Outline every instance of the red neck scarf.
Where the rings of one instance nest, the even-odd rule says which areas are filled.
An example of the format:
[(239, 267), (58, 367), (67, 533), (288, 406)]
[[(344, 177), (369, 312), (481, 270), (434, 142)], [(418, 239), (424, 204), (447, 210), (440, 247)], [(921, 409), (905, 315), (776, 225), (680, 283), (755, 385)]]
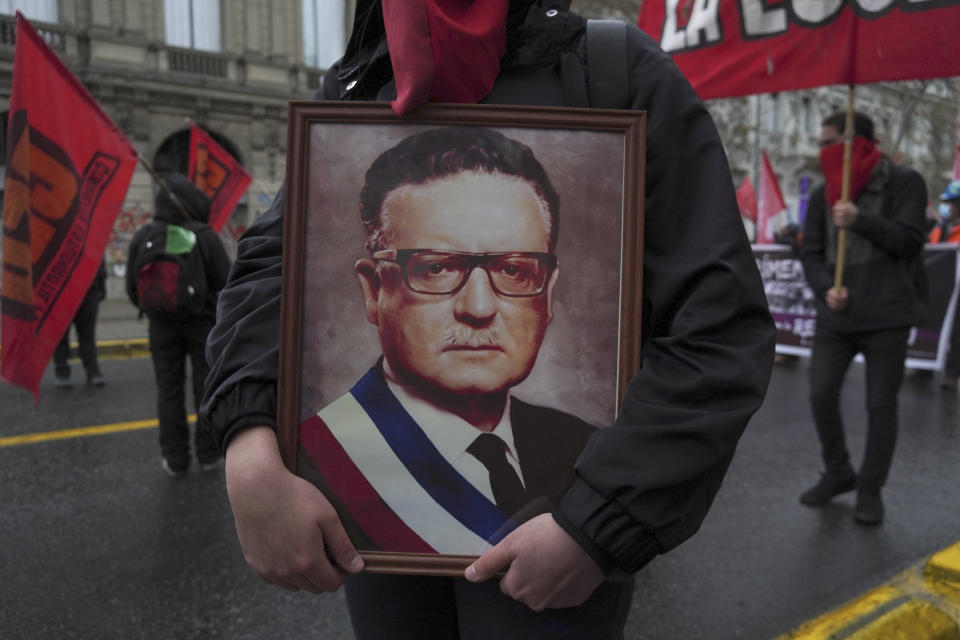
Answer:
[(506, 50), (506, 19), (509, 0), (382, 0), (384, 22), (397, 91), (397, 98), (391, 104), (394, 111), (401, 117), (428, 100), (447, 102), (477, 103), (491, 90), (500, 70), (499, 62)]
[[(854, 202), (867, 185), (877, 164), (883, 155), (875, 143), (858, 136), (852, 140), (851, 157), (851, 175), (849, 201)], [(840, 199), (842, 191), (842, 173), (844, 146), (841, 142), (824, 148), (820, 152), (820, 162), (826, 185), (826, 203), (828, 210)]]

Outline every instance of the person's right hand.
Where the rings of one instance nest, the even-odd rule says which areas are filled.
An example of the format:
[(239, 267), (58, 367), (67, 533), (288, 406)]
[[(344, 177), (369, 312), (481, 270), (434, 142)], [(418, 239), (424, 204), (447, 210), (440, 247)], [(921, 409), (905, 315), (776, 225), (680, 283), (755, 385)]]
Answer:
[(262, 580), (292, 591), (304, 590), (313, 593), (336, 591), (344, 581), (344, 572), (355, 573), (363, 569), (363, 563), (349, 539), (333, 507), (315, 486), (288, 471), (281, 460), (275, 432), (270, 427), (257, 427), (243, 431), (232, 440), (227, 449), (225, 469), (227, 491), (233, 512), (239, 540), (246, 561)]
[(825, 299), (827, 306), (834, 311), (843, 311), (847, 304), (849, 296), (849, 290), (845, 287), (838, 288), (834, 287), (827, 291)]

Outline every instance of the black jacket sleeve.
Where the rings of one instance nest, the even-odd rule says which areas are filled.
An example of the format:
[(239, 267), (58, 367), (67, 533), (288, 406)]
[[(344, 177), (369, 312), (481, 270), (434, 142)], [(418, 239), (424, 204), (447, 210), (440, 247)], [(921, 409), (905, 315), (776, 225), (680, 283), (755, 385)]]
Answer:
[(256, 220), (241, 237), (238, 244), (237, 259), (230, 270), (227, 283), (221, 292), (217, 304), (217, 322), (207, 339), (207, 358), (211, 368), (206, 383), (206, 394), (201, 410), (212, 426), (215, 437), (224, 453), (231, 438), (242, 429), (262, 425), (276, 428), (276, 384), (278, 373), (282, 239), (283, 193), (281, 189), (266, 213)]
[(697, 531), (718, 489), (742, 431), (764, 397), (773, 362), (775, 332), (752, 251), (742, 227), (726, 157), (711, 117), (675, 64), (649, 37), (633, 27), (627, 29), (632, 106), (648, 111), (643, 288), (643, 366), (630, 383), (616, 424), (592, 435), (576, 466), (577, 478), (553, 516), (603, 567), (636, 571), (658, 554), (674, 547)]
[(800, 249), (800, 259), (803, 266), (805, 276), (815, 295), (818, 300), (823, 300), (827, 292), (834, 285), (834, 276), (832, 272), (832, 266), (835, 260), (828, 263), (825, 255), (826, 251), (825, 222), (827, 214), (825, 202), (825, 186), (819, 185), (811, 194), (804, 226), (804, 234)]
[(857, 215), (850, 230), (862, 236), (893, 258), (908, 260), (914, 258), (922, 251), (925, 239), (925, 228), (926, 186), (922, 177), (916, 172), (893, 167), (891, 175), (891, 184), (886, 190), (891, 196), (889, 217), (868, 214)]
[(129, 246), (127, 265), (125, 275), (125, 286), (128, 297), (134, 306), (139, 307), (139, 303), (136, 285), (137, 274), (135, 273), (143, 237), (146, 232), (146, 225), (135, 233)]
[(219, 236), (211, 227), (205, 225), (198, 234), (198, 245), (203, 257), (205, 273), (209, 290), (215, 295), (225, 287), (230, 273), (230, 260), (222, 241)]

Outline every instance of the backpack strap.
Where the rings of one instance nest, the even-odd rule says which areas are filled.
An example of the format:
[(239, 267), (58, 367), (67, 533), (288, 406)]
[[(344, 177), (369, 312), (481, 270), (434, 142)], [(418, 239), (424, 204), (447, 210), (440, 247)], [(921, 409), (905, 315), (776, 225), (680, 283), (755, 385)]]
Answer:
[(618, 20), (592, 20), (587, 21), (586, 51), (587, 83), (590, 106), (596, 108), (625, 109), (630, 108), (629, 91), (629, 76), (627, 66), (626, 24)]

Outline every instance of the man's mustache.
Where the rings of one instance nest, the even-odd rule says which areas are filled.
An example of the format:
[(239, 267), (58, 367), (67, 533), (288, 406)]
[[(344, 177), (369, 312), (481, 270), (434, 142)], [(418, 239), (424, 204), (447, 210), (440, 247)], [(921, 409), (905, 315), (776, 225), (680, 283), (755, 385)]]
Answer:
[(446, 331), (442, 338), (444, 346), (451, 347), (498, 347), (502, 346), (502, 333), (498, 327), (489, 327), (481, 329), (475, 329), (462, 325), (456, 325)]

